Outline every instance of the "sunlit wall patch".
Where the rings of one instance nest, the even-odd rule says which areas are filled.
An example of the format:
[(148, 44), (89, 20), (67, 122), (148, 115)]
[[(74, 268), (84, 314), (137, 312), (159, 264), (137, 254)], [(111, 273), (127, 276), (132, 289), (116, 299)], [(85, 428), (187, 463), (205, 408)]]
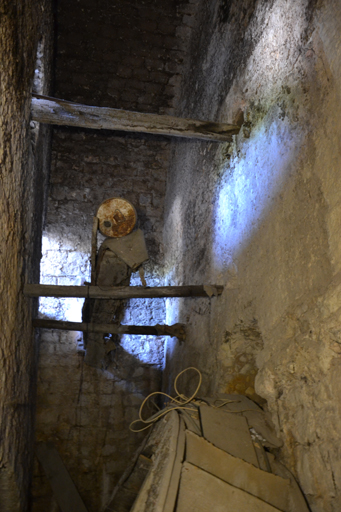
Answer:
[(242, 150), (244, 155), (232, 158), (229, 164), (225, 169), (216, 190), (214, 201), (212, 256), (211, 260), (215, 270), (220, 271), (226, 269), (244, 248), (256, 231), (265, 215), (269, 213), (272, 201), (287, 179), (292, 169), (300, 144), (288, 123), (276, 119), (267, 131), (263, 125), (253, 137), (244, 142)]
[[(78, 286), (89, 280), (90, 275), (89, 254), (84, 252), (65, 249), (60, 247), (59, 241), (51, 236), (44, 234), (42, 246), (43, 254), (40, 267), (40, 283), (45, 284), (61, 285), (64, 286), (71, 285)], [(39, 310), (40, 316), (53, 319), (77, 322), (82, 322), (82, 307), (85, 299), (69, 298), (58, 299), (47, 297), (41, 297), (39, 300)]]
[[(131, 299), (127, 302), (122, 323), (124, 325), (149, 325), (164, 324), (166, 315), (164, 298), (156, 299)], [(143, 363), (150, 364), (154, 364), (161, 367), (163, 364), (163, 348), (166, 337), (158, 336), (136, 335), (122, 335), (120, 343), (125, 351), (130, 354)], [(148, 286), (162, 286), (161, 279), (146, 272), (146, 279)], [(133, 286), (140, 286), (141, 284), (138, 273), (132, 275), (130, 284)]]

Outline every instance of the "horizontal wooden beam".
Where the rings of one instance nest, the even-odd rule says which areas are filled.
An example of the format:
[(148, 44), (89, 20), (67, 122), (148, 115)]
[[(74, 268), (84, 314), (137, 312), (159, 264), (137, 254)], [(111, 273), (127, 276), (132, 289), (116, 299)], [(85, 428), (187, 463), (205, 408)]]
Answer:
[(156, 287), (125, 286), (119, 287), (101, 287), (88, 285), (78, 286), (64, 286), (36, 284), (27, 284), (23, 287), (25, 296), (36, 297), (42, 296), (49, 297), (67, 297), (82, 298), (105, 299), (153, 298), (172, 297), (210, 297), (216, 295), (220, 295), (225, 287), (217, 285), (174, 286)]
[(98, 107), (79, 104), (55, 98), (33, 95), (31, 109), (32, 119), (42, 123), (94, 129), (102, 129), (155, 134), (170, 136), (209, 140), (225, 142), (231, 140), (233, 135), (239, 133), (240, 127), (236, 125), (180, 118), (171, 116), (143, 113), (103, 107)]
[(111, 324), (103, 324), (85, 323), (62, 321), (43, 319), (33, 319), (33, 326), (37, 328), (53, 329), (73, 331), (80, 331), (92, 333), (100, 333), (104, 334), (108, 333), (121, 335), (125, 334), (132, 335), (144, 335), (167, 336), (177, 337), (179, 340), (184, 341), (185, 337), (185, 326), (178, 323), (170, 326), (166, 325), (144, 326), (119, 325)]

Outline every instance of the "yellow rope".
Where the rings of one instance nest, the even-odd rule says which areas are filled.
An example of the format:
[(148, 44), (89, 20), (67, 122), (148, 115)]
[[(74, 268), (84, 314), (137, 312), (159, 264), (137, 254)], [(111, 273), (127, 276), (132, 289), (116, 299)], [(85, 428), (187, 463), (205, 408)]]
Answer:
[[(179, 373), (175, 379), (174, 383), (174, 387), (176, 394), (175, 398), (163, 392), (154, 392), (147, 396), (142, 403), (139, 410), (139, 418), (130, 424), (129, 429), (133, 432), (141, 432), (149, 428), (162, 417), (173, 410), (187, 410), (194, 412), (198, 407), (200, 403), (206, 403), (205, 400), (195, 399), (202, 383), (202, 374), (196, 367), (188, 367)], [(199, 375), (199, 381), (196, 389), (192, 396), (188, 397), (177, 390), (177, 383), (180, 376), (190, 370), (195, 370)], [(170, 401), (170, 405), (174, 404), (174, 407), (169, 406), (163, 410), (159, 410), (158, 412), (146, 419), (143, 419), (142, 414), (145, 405), (151, 397), (156, 396), (157, 395), (167, 397)], [(231, 403), (240, 403), (240, 400), (218, 399), (210, 406), (216, 409), (226, 406)], [(226, 412), (239, 414), (245, 412), (263, 412), (262, 410), (252, 409), (247, 409), (232, 411), (224, 409)], [(142, 423), (147, 425), (140, 429), (134, 429), (131, 427), (137, 423)], [(219, 405), (214, 405), (219, 402), (223, 402)], [(151, 402), (156, 406), (155, 401)]]
[[(194, 400), (201, 386), (202, 381), (202, 377), (201, 373), (197, 368), (193, 367), (189, 367), (179, 373), (176, 378), (174, 382), (174, 388), (176, 393), (176, 397), (174, 398), (167, 394), (162, 392), (154, 392), (147, 396), (144, 401), (143, 401), (139, 410), (139, 418), (130, 424), (129, 429), (133, 432), (140, 432), (149, 428), (157, 421), (163, 416), (167, 414), (173, 410), (189, 410), (192, 412), (194, 411), (193, 407), (184, 407)], [(179, 392), (177, 388), (177, 384), (178, 380), (181, 375), (190, 370), (195, 370), (199, 375), (199, 381), (196, 389), (192, 396), (189, 398)], [(153, 415), (147, 419), (143, 419), (142, 414), (143, 409), (145, 405), (150, 398), (156, 395), (164, 396), (170, 399), (171, 404), (177, 404), (173, 407), (170, 407)], [(140, 429), (132, 429), (133, 425), (140, 422), (146, 425), (146, 426)]]

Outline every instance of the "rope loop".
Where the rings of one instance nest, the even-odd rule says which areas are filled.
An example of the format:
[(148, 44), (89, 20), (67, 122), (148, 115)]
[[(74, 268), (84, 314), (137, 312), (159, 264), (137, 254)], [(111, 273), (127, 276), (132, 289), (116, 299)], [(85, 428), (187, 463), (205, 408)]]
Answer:
[[(202, 383), (202, 374), (196, 367), (188, 367), (179, 373), (175, 379), (174, 383), (174, 387), (176, 394), (175, 398), (163, 392), (154, 392), (147, 396), (142, 403), (139, 410), (139, 418), (130, 424), (129, 429), (133, 432), (140, 432), (149, 428), (163, 416), (174, 410), (189, 410), (193, 412), (196, 408), (195, 403), (191, 404), (195, 399)], [(177, 383), (180, 376), (190, 370), (195, 370), (199, 376), (199, 381), (195, 391), (190, 397), (186, 397), (186, 395), (180, 393), (177, 387)], [(143, 419), (142, 413), (145, 406), (151, 397), (156, 396), (164, 396), (170, 399), (170, 404), (175, 406), (159, 411), (147, 419)], [(140, 429), (136, 429), (132, 428), (135, 424), (140, 422), (146, 425)]]

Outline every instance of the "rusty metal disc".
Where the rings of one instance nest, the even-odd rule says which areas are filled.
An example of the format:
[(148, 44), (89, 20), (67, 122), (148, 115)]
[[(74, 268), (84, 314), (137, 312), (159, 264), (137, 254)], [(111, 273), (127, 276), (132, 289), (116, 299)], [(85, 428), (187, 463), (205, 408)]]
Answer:
[(97, 216), (99, 220), (99, 230), (104, 236), (117, 238), (128, 235), (133, 229), (137, 220), (137, 215), (134, 206), (127, 200), (120, 198), (111, 198), (104, 201), (100, 206), (97, 213)]

